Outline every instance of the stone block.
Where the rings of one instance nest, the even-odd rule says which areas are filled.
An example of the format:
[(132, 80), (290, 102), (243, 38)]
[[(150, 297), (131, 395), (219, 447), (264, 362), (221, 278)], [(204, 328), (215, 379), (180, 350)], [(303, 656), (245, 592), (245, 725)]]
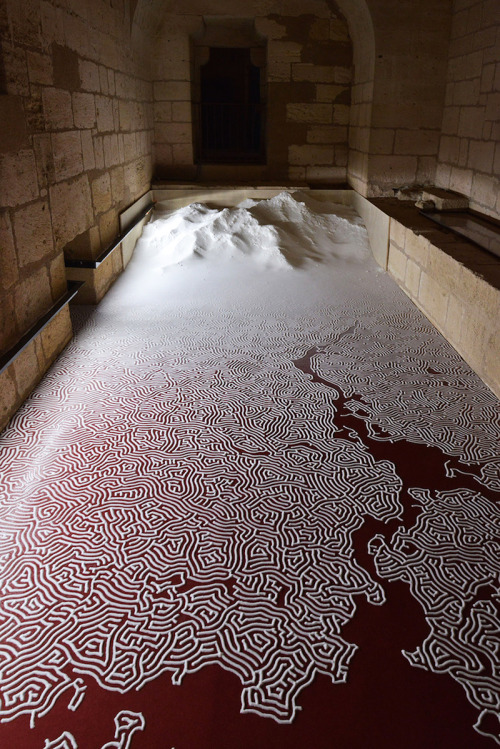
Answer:
[(94, 152), (95, 168), (99, 170), (104, 168), (105, 165), (104, 160), (104, 140), (103, 136), (94, 136), (93, 139)]
[(347, 142), (347, 128), (332, 125), (330, 126), (315, 126), (307, 128), (307, 142), (313, 144), (342, 144)]
[(345, 105), (334, 104), (333, 111), (333, 123), (339, 125), (343, 125), (347, 126), (349, 124), (350, 108), (349, 106)]
[(30, 86), (28, 74), (28, 69), (25, 49), (17, 47), (2, 39), (2, 51), (4, 79), (3, 86), (4, 93), (9, 95), (30, 96)]
[(52, 140), (53, 158), (55, 177), (57, 181), (66, 180), (83, 172), (83, 160), (81, 140), (79, 131), (72, 130), (70, 131), (56, 133), (52, 135)]
[(323, 183), (328, 184), (345, 182), (346, 178), (346, 167), (313, 165), (308, 165), (306, 168), (306, 178), (309, 183)]
[(13, 207), (35, 199), (39, 196), (38, 181), (38, 176), (33, 151), (27, 149), (14, 153), (0, 154), (0, 204), (4, 207)]
[(27, 52), (28, 72), (29, 78), (31, 83), (52, 86), (54, 85), (54, 77), (51, 57), (48, 55), (29, 51)]
[(52, 65), (54, 76), (54, 87), (64, 89), (71, 92), (79, 89), (81, 84), (79, 64), (79, 58), (75, 51), (66, 46), (56, 44), (52, 44)]
[(39, 187), (42, 189), (47, 187), (50, 183), (55, 182), (51, 135), (46, 133), (33, 136), (33, 147), (36, 163)]
[(306, 177), (306, 167), (291, 167), (291, 165), (288, 169), (288, 178), (292, 181), (299, 182), (305, 181)]
[(288, 82), (291, 80), (292, 71), (292, 67), (291, 63), (283, 62), (277, 62), (273, 60), (268, 62), (268, 80), (273, 83)]
[(349, 42), (350, 40), (349, 31), (346, 24), (343, 20), (336, 18), (330, 19), (330, 31), (329, 35), (330, 39), (334, 41)]
[(449, 186), (452, 190), (466, 195), (470, 195), (472, 186), (473, 171), (469, 169), (463, 169), (456, 167), (452, 167)]
[(499, 188), (500, 184), (498, 179), (484, 174), (474, 174), (471, 195), (471, 200), (487, 208), (492, 210), (495, 208), (496, 202), (499, 192)]
[(101, 245), (104, 248), (108, 247), (119, 235), (119, 223), (117, 213), (115, 209), (111, 209), (100, 217), (99, 222), (99, 229)]
[(407, 258), (405, 254), (398, 249), (391, 240), (389, 251), (388, 264), (388, 271), (398, 282), (403, 283), (406, 275), (406, 270)]
[(406, 238), (406, 230), (405, 226), (394, 219), (390, 219), (390, 235), (391, 243), (396, 244), (398, 248), (403, 250), (405, 248)]
[(93, 221), (93, 214), (89, 181), (85, 174), (71, 181), (59, 183), (50, 188), (50, 198), (52, 214), (52, 219), (56, 249), (61, 249), (74, 238), (88, 229)]
[(497, 327), (490, 330), (486, 341), (483, 364), (483, 373), (487, 383), (490, 385), (498, 397), (500, 397), (500, 328)]
[(107, 172), (93, 180), (91, 184), (93, 203), (95, 213), (98, 214), (103, 213), (109, 210), (112, 204), (111, 185), (110, 174)]
[(42, 94), (43, 108), (47, 130), (61, 130), (73, 128), (73, 117), (71, 95), (69, 92), (62, 89), (52, 88), (44, 88)]
[(65, 294), (67, 290), (67, 284), (66, 271), (63, 252), (53, 259), (49, 266), (49, 274), (53, 301), (55, 302)]
[(460, 149), (460, 139), (455, 136), (447, 136), (443, 135), (440, 141), (439, 156), (440, 160), (458, 165)]
[(99, 73), (100, 87), (101, 93), (106, 95), (109, 94), (109, 86), (108, 73), (107, 68), (101, 65), (99, 68)]
[(317, 83), (325, 83), (323, 84), (333, 83), (335, 75), (334, 68), (330, 66), (326, 66), (316, 65), (312, 63), (294, 63), (292, 66), (292, 81), (307, 81)]
[(15, 248), (14, 239), (10, 216), (7, 211), (0, 211), (0, 287), (4, 290), (9, 289), (18, 279), (18, 261)]
[(303, 165), (333, 165), (334, 153), (333, 147), (326, 145), (304, 145), (302, 146), (294, 145), (289, 147), (289, 161), (290, 165), (298, 166)]
[(406, 271), (404, 283), (413, 298), (416, 299), (418, 296), (418, 291), (420, 284), (420, 278), (421, 270), (419, 266), (410, 259), (406, 264)]
[(19, 332), (23, 334), (44, 314), (49, 310), (52, 305), (52, 297), (49, 279), (47, 269), (43, 267), (24, 277), (16, 287), (14, 296), (15, 300), (15, 311)]
[(448, 301), (447, 315), (444, 327), (447, 339), (455, 346), (459, 343), (461, 335), (462, 324), (465, 309), (462, 301), (454, 296), (450, 294)]
[(10, 367), (0, 374), (0, 430), (5, 426), (16, 409), (20, 399), (17, 393), (16, 386), (13, 377), (12, 367)]
[(70, 340), (72, 336), (72, 327), (68, 304), (62, 308), (62, 309), (51, 321), (44, 329), (41, 334), (41, 340), (43, 352), (47, 361), (51, 363), (67, 344)]
[[(172, 122), (172, 114), (173, 106), (172, 102), (156, 102), (154, 105), (154, 122)], [(180, 102), (180, 104), (184, 104), (184, 102)], [(125, 129), (122, 125), (122, 129)]]
[(373, 155), (369, 157), (369, 169), (372, 182), (393, 187), (414, 182), (418, 166), (417, 158), (412, 156), (392, 155), (383, 156), (381, 155)]
[(158, 141), (172, 144), (181, 143), (191, 143), (192, 139), (192, 129), (190, 123), (161, 123), (156, 126), (155, 130), (155, 134)]
[(40, 368), (35, 347), (35, 343), (33, 340), (16, 358), (13, 363), (12, 368), (18, 393), (21, 399), (25, 399), (35, 386), (40, 379), (43, 373)]
[(392, 129), (382, 128), (378, 128), (371, 131), (370, 148), (373, 154), (390, 154), (393, 152), (395, 131)]
[(303, 45), (297, 42), (268, 40), (268, 57), (276, 62), (289, 63), (301, 61), (301, 56)]
[(351, 83), (352, 79), (352, 72), (351, 68), (342, 67), (334, 67), (334, 74), (333, 79), (334, 83), (347, 85)]
[(79, 76), (81, 80), (81, 86), (82, 90), (96, 93), (100, 93), (100, 82), (98, 65), (90, 61), (79, 59)]
[(96, 111), (94, 94), (88, 93), (74, 93), (72, 98), (73, 102), (73, 114), (75, 127), (82, 129), (90, 129), (95, 127), (96, 123)]
[(448, 295), (436, 279), (432, 277), (426, 272), (422, 272), (421, 276), (418, 299), (421, 307), (427, 316), (440, 327), (444, 327), (446, 319), (448, 299)]
[(191, 102), (172, 102), (172, 122), (179, 122), (190, 123), (192, 119), (192, 111)]
[(462, 320), (460, 340), (458, 345), (461, 353), (469, 364), (477, 371), (481, 371), (487, 344), (489, 337), (489, 327), (483, 315), (478, 315), (474, 310), (466, 309)]
[[(335, 84), (321, 84), (321, 83), (316, 86), (316, 98), (317, 102), (335, 102), (337, 99), (342, 98), (342, 95), (349, 91), (347, 86)], [(338, 103), (344, 103), (343, 101)]]
[(485, 117), (485, 107), (478, 106), (466, 107), (465, 106), (460, 109), (460, 115), (458, 129), (458, 135), (461, 137), (480, 138), (482, 133), (482, 128)]
[(104, 161), (106, 168), (114, 166), (119, 164), (120, 160), (119, 155), (118, 138), (116, 134), (106, 135), (103, 137)]
[(29, 143), (22, 97), (9, 95), (4, 95), (0, 97), (0, 153), (14, 152), (29, 147)]
[(113, 201), (118, 204), (121, 203), (124, 198), (125, 194), (124, 173), (123, 167), (119, 167), (110, 171), (111, 183), (111, 189)]
[(191, 95), (191, 87), (189, 82), (179, 81), (160, 82), (156, 81), (153, 88), (155, 101), (190, 101)]
[(330, 124), (332, 121), (332, 105), (325, 103), (290, 103), (286, 105), (287, 120), (293, 122), (299, 122), (315, 124)]
[(287, 30), (286, 25), (278, 23), (276, 20), (265, 17), (257, 17), (255, 20), (255, 28), (257, 32), (268, 39), (274, 40), (275, 39), (281, 39), (287, 35)]
[(189, 165), (193, 164), (194, 159), (193, 154), (193, 148), (192, 143), (181, 143), (179, 144), (172, 144), (172, 150), (173, 164), (180, 165)]
[(394, 153), (398, 154), (419, 155), (428, 155), (437, 154), (440, 134), (438, 131), (424, 130), (397, 130), (395, 137)]
[(425, 269), (428, 265), (430, 249), (430, 245), (425, 235), (420, 235), (407, 228), (405, 234), (405, 239), (404, 250), (408, 257), (415, 261), (421, 268)]
[(40, 200), (15, 212), (13, 218), (19, 263), (21, 267), (37, 262), (53, 253), (53, 243), (51, 219), (49, 205), (46, 200)]
[(154, 158), (155, 164), (160, 167), (171, 166), (173, 163), (173, 159), (172, 146), (168, 144), (160, 143), (155, 142), (154, 147)]
[(111, 98), (104, 96), (96, 96), (95, 99), (97, 126), (99, 132), (110, 132), (114, 130), (113, 100)]
[(80, 132), (81, 140), (83, 164), (83, 169), (86, 171), (93, 170), (96, 166), (95, 160), (94, 147), (91, 130), (84, 130)]

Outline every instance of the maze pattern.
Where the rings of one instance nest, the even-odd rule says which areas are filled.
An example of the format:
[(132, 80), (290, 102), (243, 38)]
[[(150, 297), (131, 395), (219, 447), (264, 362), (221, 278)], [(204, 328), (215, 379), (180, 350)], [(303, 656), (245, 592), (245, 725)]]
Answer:
[[(0, 719), (45, 715), (64, 692), (74, 710), (83, 697), (82, 676), (92, 676), (103, 688), (122, 692), (142, 686), (166, 671), (178, 685), (186, 674), (216, 663), (238, 675), (242, 685), (241, 708), (288, 724), (296, 715), (299, 694), (319, 673), (344, 683), (357, 646), (342, 637), (343, 626), (354, 616), (360, 596), (376, 606), (384, 603), (384, 590), (357, 561), (352, 537), (368, 517), (383, 522), (402, 518), (401, 481), (392, 462), (375, 459), (355, 429), (340, 429), (337, 400), (345, 394), (350, 411), (365, 423), (373, 440), (406, 440), (439, 447), (463, 473), (471, 472), (490, 494), (498, 488), (498, 455), (494, 446), (500, 434), (498, 402), (391, 284), (380, 281), (376, 290), (360, 272), (356, 292), (346, 292), (344, 279), (332, 281), (321, 300), (279, 312), (254, 306), (231, 312), (224, 308), (169, 307), (134, 310), (112, 300), (102, 304), (0, 439), (2, 470), (0, 502)], [(423, 501), (422, 520), (409, 532), (422, 560), (414, 569), (410, 553), (373, 541), (380, 576), (405, 579), (433, 623), (432, 633), (409, 662), (436, 670), (444, 669), (466, 686), (468, 697), (480, 710), (492, 710), (496, 685), (477, 674), (473, 648), (492, 661), (493, 613), (490, 603), (472, 602), (471, 596), (494, 575), (492, 503), (476, 494), (439, 495), (434, 501), (414, 488), (415, 498)], [(314, 367), (325, 380), (320, 383), (293, 364), (315, 346)], [(440, 516), (455, 501), (472, 512), (463, 523)], [(445, 639), (454, 652), (442, 660), (438, 647)], [(443, 572), (425, 587), (430, 568)], [(450, 599), (439, 603), (444, 579)]]
[(402, 651), (411, 664), (438, 673), (448, 673), (463, 686), (470, 701), (480, 712), (476, 727), (478, 731), (493, 738), (500, 743), (500, 536), (500, 507), (482, 495), (468, 490), (436, 492), (434, 497), (429, 491), (414, 489), (410, 493), (423, 509), (414, 527), (408, 530), (402, 529), (396, 533), (388, 545), (380, 535), (371, 540), (371, 548), (379, 575), (390, 580), (402, 580), (409, 585), (412, 593), (422, 606), (430, 627), (430, 633), (422, 644), (413, 652)]
[[(146, 724), (143, 714), (125, 710), (119, 712), (115, 717), (115, 729), (114, 740), (106, 743), (100, 749), (130, 749), (134, 734), (144, 730)], [(59, 737), (53, 740), (46, 739), (44, 749), (78, 749), (78, 744), (74, 736), (69, 731), (64, 731)]]

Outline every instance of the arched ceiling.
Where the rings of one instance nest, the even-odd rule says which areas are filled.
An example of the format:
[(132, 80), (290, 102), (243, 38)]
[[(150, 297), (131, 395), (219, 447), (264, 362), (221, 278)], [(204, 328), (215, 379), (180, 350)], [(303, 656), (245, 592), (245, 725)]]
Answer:
[(132, 37), (137, 49), (155, 36), (165, 13), (173, 13), (177, 11), (181, 14), (191, 13), (200, 15), (255, 16), (302, 14), (324, 16), (325, 4), (334, 12), (340, 12), (346, 19), (353, 44), (355, 72), (355, 82), (364, 82), (373, 80), (375, 53), (374, 33), (371, 13), (365, 0), (312, 0), (132, 0), (132, 4), (136, 2), (132, 26)]

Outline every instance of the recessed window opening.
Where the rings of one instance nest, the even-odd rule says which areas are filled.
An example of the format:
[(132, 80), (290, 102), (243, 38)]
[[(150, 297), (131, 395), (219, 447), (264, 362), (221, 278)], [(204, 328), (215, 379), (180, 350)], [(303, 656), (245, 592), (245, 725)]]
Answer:
[(252, 63), (251, 50), (247, 48), (218, 48), (210, 48), (208, 62), (200, 68), (199, 134), (198, 157), (200, 163), (263, 163), (265, 159), (265, 108), (261, 98), (261, 69)]

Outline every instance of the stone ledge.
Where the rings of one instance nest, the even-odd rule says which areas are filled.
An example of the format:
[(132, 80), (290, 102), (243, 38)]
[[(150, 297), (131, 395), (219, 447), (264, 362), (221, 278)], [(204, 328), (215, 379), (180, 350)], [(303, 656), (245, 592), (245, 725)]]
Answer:
[(500, 397), (500, 345), (498, 331), (500, 316), (500, 260), (471, 242), (439, 227), (420, 213), (415, 207), (392, 198), (379, 198), (369, 201), (389, 217), (387, 269), (405, 292), (488, 386)]

